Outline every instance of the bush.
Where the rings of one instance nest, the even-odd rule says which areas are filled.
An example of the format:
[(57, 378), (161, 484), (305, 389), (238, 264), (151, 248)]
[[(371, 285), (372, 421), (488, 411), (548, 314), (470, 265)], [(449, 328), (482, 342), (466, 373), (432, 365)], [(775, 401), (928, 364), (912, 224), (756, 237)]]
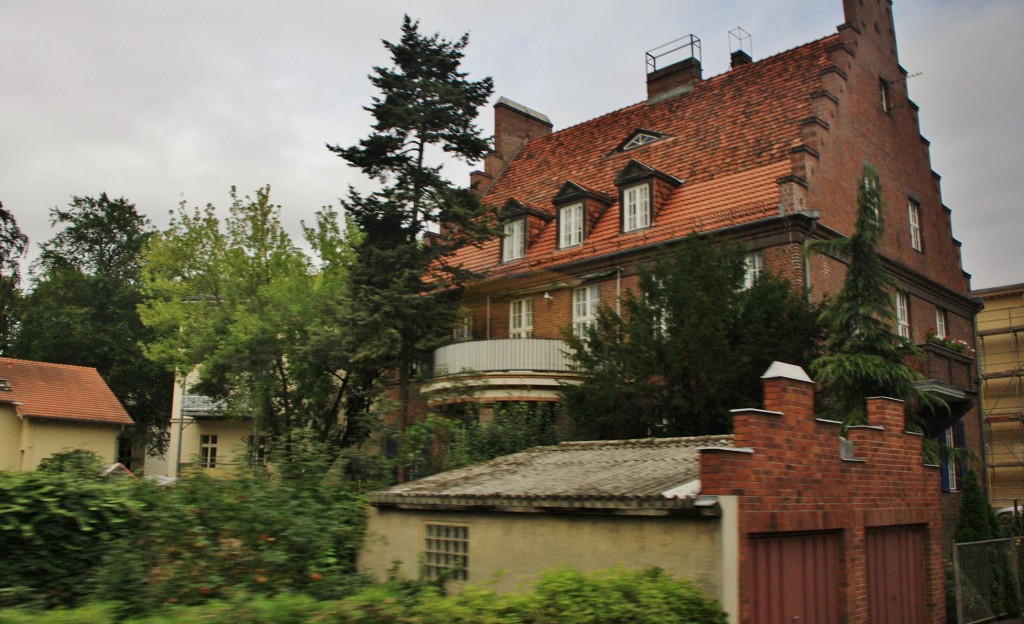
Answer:
[(38, 472), (0, 473), (0, 576), (0, 605), (21, 604), (37, 604), (49, 606), (74, 604), (90, 592), (88, 580), (96, 565), (119, 539), (135, 530), (134, 521), (141, 505), (132, 497), (131, 483), (107, 483), (82, 479), (70, 474)]
[[(725, 624), (726, 615), (690, 582), (673, 580), (660, 570), (612, 570), (589, 575), (562, 568), (545, 574), (532, 591), (522, 594), (496, 595), (488, 589), (469, 587), (455, 596), (444, 596), (436, 586), (421, 583), (395, 582), (367, 587), (350, 597), (334, 601), (317, 601), (310, 597), (288, 592), (265, 597), (238, 591), (202, 605), (166, 607), (149, 615), (125, 617), (125, 623), (182, 624), (199, 621), (215, 624), (300, 624), (304, 623), (369, 624), (549, 624), (595, 624), (628, 622), (634, 624)], [(15, 624), (42, 624), (107, 622), (117, 618), (118, 610), (108, 605), (93, 605), (72, 611), (30, 612), (0, 612), (0, 622)]]
[(318, 467), (297, 462), (278, 472), (241, 475), (234, 479), (215, 480), (199, 475), (181, 479), (178, 484), (164, 490), (147, 481), (108, 482), (77, 478), (67, 471), (0, 474), (0, 606), (28, 605), (41, 607), (72, 606), (87, 600), (110, 601), (121, 615), (144, 613), (166, 604), (200, 604), (239, 590), (268, 596), (283, 591), (304, 593), (319, 599), (339, 598), (366, 584), (355, 572), (355, 557), (363, 538), (365, 505), (361, 497), (341, 487), (327, 483)]

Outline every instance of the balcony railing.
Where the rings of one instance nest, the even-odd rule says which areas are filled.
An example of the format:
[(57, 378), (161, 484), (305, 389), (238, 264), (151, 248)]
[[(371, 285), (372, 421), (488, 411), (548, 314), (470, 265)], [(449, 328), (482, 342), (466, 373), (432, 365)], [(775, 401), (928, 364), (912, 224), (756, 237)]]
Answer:
[(969, 355), (959, 353), (935, 344), (926, 343), (918, 345), (923, 353), (912, 364), (914, 368), (923, 374), (925, 378), (935, 380), (968, 390), (976, 390), (975, 376), (973, 369), (974, 359)]
[(501, 340), (486, 340), (455, 343), (439, 348), (434, 353), (433, 377), (441, 377), (466, 372), (523, 371), (544, 372), (571, 372), (573, 359), (569, 353), (568, 346), (563, 340), (539, 339), (505, 339)]

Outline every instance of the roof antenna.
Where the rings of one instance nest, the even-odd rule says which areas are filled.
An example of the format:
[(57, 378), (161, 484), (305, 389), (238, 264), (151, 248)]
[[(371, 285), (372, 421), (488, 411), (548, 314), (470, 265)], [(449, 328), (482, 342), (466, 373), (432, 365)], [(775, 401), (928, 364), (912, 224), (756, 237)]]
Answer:
[(734, 69), (740, 66), (752, 63), (753, 54), (751, 34), (739, 26), (728, 32), (731, 63), (731, 68)]

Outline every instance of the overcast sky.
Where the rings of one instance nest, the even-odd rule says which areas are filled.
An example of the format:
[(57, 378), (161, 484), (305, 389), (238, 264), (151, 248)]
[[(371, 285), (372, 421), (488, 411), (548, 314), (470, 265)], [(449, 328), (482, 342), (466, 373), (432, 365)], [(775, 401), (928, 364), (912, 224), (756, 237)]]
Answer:
[[(270, 183), (274, 202), (282, 205), (286, 228), (298, 239), (301, 219), (310, 222), (318, 207), (337, 203), (349, 184), (366, 184), (323, 144), (351, 145), (368, 133), (371, 87), (366, 77), (372, 66), (389, 62), (380, 39), (398, 40), (403, 12), (421, 20), (421, 30), (454, 38), (468, 31), (471, 38), (464, 65), (473, 78), (494, 77), (496, 92), (550, 116), (557, 130), (644, 99), (644, 52), (690, 32), (702, 39), (705, 78), (728, 69), (729, 31), (740, 26), (752, 35), (755, 60), (833, 33), (843, 20), (841, 0), (518, 0), (514, 2), (443, 0), (353, 2), (346, 0), (150, 0), (1, 0), (0, 13), (0, 199), (35, 246), (53, 235), (48, 219), (50, 208), (66, 205), (73, 194), (125, 196), (159, 228), (179, 202), (226, 208), (232, 184), (244, 193)], [(1024, 120), (1020, 111), (1024, 72), (1024, 0), (895, 0), (894, 10), (901, 63), (910, 73), (910, 96), (920, 107), (921, 131), (931, 142), (932, 167), (942, 176), (943, 202), (953, 210), (954, 235), (963, 242), (963, 260), (976, 288), (1024, 282), (1024, 207), (1018, 199), (1024, 171)], [(460, 183), (469, 182), (466, 166), (446, 170)], [(481, 111), (480, 126), (490, 135), (493, 113)]]

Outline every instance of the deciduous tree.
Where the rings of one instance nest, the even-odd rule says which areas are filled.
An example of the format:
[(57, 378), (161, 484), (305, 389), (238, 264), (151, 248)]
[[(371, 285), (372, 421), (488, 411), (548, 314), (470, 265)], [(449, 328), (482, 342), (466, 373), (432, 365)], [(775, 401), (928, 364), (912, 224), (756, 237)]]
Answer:
[(184, 204), (172, 218), (169, 228), (154, 238), (146, 258), (146, 301), (140, 312), (145, 323), (156, 330), (158, 339), (146, 345), (146, 353), (155, 361), (183, 373), (198, 369), (200, 381), (195, 391), (224, 400), (227, 413), (254, 418), (257, 430), (287, 448), (297, 431), (312, 430), (318, 440), (334, 452), (369, 433), (366, 418), (374, 378), (367, 379), (349, 364), (344, 352), (334, 348), (344, 330), (336, 312), (339, 300), (344, 301), (349, 253), (334, 210), (324, 209), (305, 233), (322, 260), (317, 270), (281, 227), (280, 207), (270, 202), (270, 187), (265, 187), (242, 199), (232, 188), (232, 203), (226, 220), (219, 219), (213, 206), (189, 210)]
[(97, 197), (74, 197), (67, 208), (54, 208), (51, 212), (51, 224), (62, 228), (55, 236), (41, 245), (41, 256), (33, 268), (34, 283), (22, 306), (19, 329), (10, 351), (14, 356), (28, 359), (95, 367), (135, 421), (133, 438), (139, 448), (145, 446), (154, 452), (161, 452), (166, 444), (173, 377), (145, 358), (139, 345), (153, 338), (152, 332), (141, 324), (136, 308), (141, 301), (140, 262), (143, 247), (154, 231), (149, 222), (126, 198), (113, 199), (102, 193)]
[(0, 201), (0, 354), (5, 354), (17, 319), (15, 307), (20, 297), (19, 291), (21, 262), (28, 248), (28, 237), (21, 232), (12, 213), (6, 210)]

